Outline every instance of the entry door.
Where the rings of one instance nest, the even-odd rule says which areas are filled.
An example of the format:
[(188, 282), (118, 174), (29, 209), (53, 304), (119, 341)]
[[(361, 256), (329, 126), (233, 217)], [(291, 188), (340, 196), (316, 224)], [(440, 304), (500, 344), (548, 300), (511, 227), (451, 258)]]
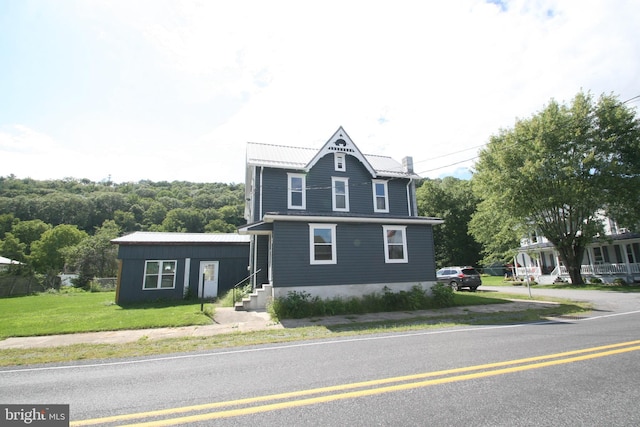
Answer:
[(199, 278), (199, 288), (198, 297), (209, 298), (217, 297), (218, 293), (218, 283), (219, 261), (200, 261)]

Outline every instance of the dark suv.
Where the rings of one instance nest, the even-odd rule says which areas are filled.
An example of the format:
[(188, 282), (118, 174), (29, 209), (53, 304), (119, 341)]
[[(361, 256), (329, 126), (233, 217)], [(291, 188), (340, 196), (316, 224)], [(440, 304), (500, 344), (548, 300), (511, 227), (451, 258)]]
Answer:
[(467, 288), (471, 291), (475, 291), (482, 283), (480, 275), (473, 267), (446, 267), (436, 271), (437, 280), (451, 286), (455, 291), (463, 288)]

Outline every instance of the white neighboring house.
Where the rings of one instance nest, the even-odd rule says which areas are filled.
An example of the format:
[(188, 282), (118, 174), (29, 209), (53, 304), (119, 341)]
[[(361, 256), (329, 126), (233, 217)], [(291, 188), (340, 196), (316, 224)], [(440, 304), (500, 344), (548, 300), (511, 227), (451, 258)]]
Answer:
[[(596, 277), (609, 284), (619, 277), (629, 283), (640, 282), (640, 234), (618, 226), (615, 222), (607, 218), (603, 218), (605, 235), (597, 238), (587, 246), (581, 265), (581, 273), (587, 282), (590, 277)], [(558, 253), (550, 242), (542, 235), (533, 235), (522, 239), (518, 253), (514, 259), (515, 273), (516, 277), (531, 278), (541, 284), (549, 284), (559, 279), (566, 281), (570, 281), (567, 270), (560, 260)]]
[(6, 269), (11, 265), (17, 265), (22, 264), (22, 263), (18, 261), (12, 260), (8, 258), (0, 256), (0, 270), (2, 270)]

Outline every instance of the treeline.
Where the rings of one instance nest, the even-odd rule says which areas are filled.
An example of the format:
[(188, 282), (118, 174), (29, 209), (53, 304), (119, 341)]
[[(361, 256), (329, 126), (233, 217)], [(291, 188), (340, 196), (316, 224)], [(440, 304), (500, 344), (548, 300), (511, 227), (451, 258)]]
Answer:
[(40, 181), (9, 176), (0, 178), (0, 255), (21, 263), (12, 266), (3, 274), (18, 275), (39, 275), (44, 288), (52, 287), (60, 271), (79, 274), (76, 285), (87, 286), (94, 277), (114, 277), (117, 270), (116, 246), (109, 242), (116, 237), (135, 231), (196, 232), (234, 232), (238, 226), (244, 224), (244, 184), (139, 181), (135, 183), (116, 184), (109, 182), (94, 183), (88, 180), (70, 179)]
[[(14, 218), (21, 221), (40, 220), (53, 226), (64, 224), (74, 225), (92, 235), (106, 220), (113, 220), (123, 233), (135, 231), (207, 232), (234, 232), (237, 226), (244, 224), (244, 184), (194, 183), (181, 181), (165, 182), (140, 181), (136, 183), (93, 182), (86, 179), (38, 180), (9, 177), (0, 177), (0, 214), (12, 214)], [(0, 234), (7, 231), (0, 223)]]

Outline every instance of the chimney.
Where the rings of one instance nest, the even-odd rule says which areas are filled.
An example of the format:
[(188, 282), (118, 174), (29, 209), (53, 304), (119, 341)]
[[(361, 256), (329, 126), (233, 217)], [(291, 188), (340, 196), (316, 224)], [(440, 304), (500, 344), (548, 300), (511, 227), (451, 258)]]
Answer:
[(413, 160), (412, 156), (407, 156), (402, 159), (402, 163), (404, 171), (408, 173), (414, 173)]

